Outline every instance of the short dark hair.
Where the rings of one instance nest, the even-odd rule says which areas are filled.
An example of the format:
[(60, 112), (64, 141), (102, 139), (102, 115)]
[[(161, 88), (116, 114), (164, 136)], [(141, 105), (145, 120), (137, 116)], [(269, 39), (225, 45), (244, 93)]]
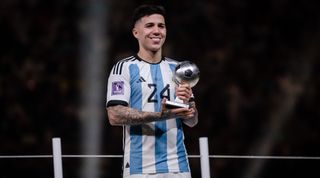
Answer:
[(132, 25), (134, 28), (135, 23), (140, 19), (145, 16), (148, 16), (154, 14), (159, 14), (163, 16), (165, 19), (166, 12), (165, 8), (163, 6), (159, 5), (154, 5), (144, 4), (139, 6), (134, 10), (132, 18)]

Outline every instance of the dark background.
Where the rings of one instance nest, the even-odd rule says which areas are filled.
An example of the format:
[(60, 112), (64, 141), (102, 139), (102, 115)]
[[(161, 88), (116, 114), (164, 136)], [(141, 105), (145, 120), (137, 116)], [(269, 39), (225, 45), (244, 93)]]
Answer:
[[(200, 82), (194, 88), (199, 115), (199, 124), (193, 128), (185, 128), (186, 146), (190, 155), (199, 155), (198, 139), (205, 136), (209, 138), (210, 155), (262, 155), (285, 156), (320, 156), (320, 112), (319, 108), (320, 72), (319, 48), (320, 44), (320, 21), (319, 2), (315, 0), (254, 0), (140, 1), (120, 1), (111, 0), (107, 2), (106, 35), (108, 42), (106, 51), (105, 84), (111, 67), (118, 59), (137, 52), (137, 44), (131, 33), (131, 13), (136, 6), (144, 2), (163, 4), (167, 10), (167, 25), (168, 35), (164, 50), (164, 55), (180, 60), (192, 60), (199, 66), (201, 73)], [(96, 2), (89, 0), (73, 1), (69, 0), (1, 0), (0, 7), (0, 155), (51, 155), (51, 137), (58, 137), (62, 139), (62, 154), (81, 154), (81, 130), (79, 96), (84, 87), (81, 83), (79, 65), (81, 56), (81, 21), (89, 4)], [(251, 178), (302, 177), (315, 178), (320, 176), (318, 169), (320, 164), (319, 160), (284, 160), (226, 159), (210, 159), (211, 176), (221, 178)], [(53, 177), (52, 159), (0, 159), (0, 178), (30, 177), (34, 178)], [(111, 127), (104, 114), (102, 121), (102, 137), (101, 154), (122, 154), (122, 127)], [(119, 178), (121, 173), (121, 158), (99, 158), (100, 177)], [(63, 158), (64, 177), (69, 178), (81, 177), (81, 161), (94, 158)], [(190, 158), (191, 169), (194, 178), (201, 177), (199, 158)], [(105, 98), (101, 98), (101, 110), (105, 111)]]

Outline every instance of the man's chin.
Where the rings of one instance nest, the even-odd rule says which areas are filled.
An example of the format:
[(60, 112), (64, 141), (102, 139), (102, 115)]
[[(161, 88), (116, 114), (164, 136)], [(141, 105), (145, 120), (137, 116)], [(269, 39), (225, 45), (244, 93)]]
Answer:
[(150, 48), (150, 51), (155, 52), (159, 52), (157, 51), (161, 50), (161, 47), (154, 47)]

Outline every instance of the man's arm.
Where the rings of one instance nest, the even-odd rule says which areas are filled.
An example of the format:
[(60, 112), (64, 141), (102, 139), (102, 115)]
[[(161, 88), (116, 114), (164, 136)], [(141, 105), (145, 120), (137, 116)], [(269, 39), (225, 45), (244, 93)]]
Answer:
[(183, 123), (190, 127), (195, 127), (193, 126), (197, 125), (198, 121), (198, 113), (197, 109), (195, 105), (195, 102), (192, 102), (190, 103), (191, 107), (189, 113), (187, 114), (188, 116), (184, 118), (181, 119), (183, 119)]
[(120, 105), (111, 106), (107, 107), (107, 112), (110, 124), (115, 126), (128, 125), (135, 125), (147, 123), (149, 122), (165, 120), (175, 118), (187, 118), (184, 120), (191, 120), (187, 122), (193, 123), (194, 121), (191, 122), (192, 118), (190, 118), (195, 116), (194, 113), (193, 109), (181, 108), (173, 109), (169, 109), (165, 107), (165, 100), (167, 99), (163, 99), (161, 105), (161, 112), (148, 112), (136, 110), (126, 106)]
[(145, 112), (136, 110), (129, 107), (120, 105), (115, 105), (117, 106), (113, 106), (107, 107), (107, 112), (110, 124), (113, 125), (117, 126), (122, 125), (134, 125), (141, 124), (149, 122), (157, 121), (161, 120), (161, 112)]
[(190, 101), (192, 96), (193, 96), (191, 87), (188, 84), (184, 83), (185, 84), (180, 84), (176, 89), (176, 94), (178, 98), (184, 101), (184, 103), (189, 103), (191, 107), (190, 108), (186, 114), (185, 115), (187, 116), (182, 117), (183, 123), (190, 127), (194, 127), (198, 122), (198, 113), (194, 100)]

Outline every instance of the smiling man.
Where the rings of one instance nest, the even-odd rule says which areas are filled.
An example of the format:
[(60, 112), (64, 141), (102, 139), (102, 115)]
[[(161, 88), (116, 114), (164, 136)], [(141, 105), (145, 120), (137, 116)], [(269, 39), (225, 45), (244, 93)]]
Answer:
[[(133, 27), (132, 32), (139, 44), (139, 49), (138, 53), (121, 60), (114, 65), (110, 73), (108, 81), (107, 98), (106, 107), (109, 121), (111, 125), (118, 126), (123, 126), (124, 132), (124, 143), (123, 177), (128, 178), (190, 178), (191, 176), (187, 155), (184, 143), (183, 123), (191, 127), (195, 126), (198, 121), (198, 114), (194, 101), (190, 101), (192, 95), (193, 95), (191, 87), (187, 84), (182, 84), (178, 86), (172, 80), (174, 69), (178, 62), (172, 59), (162, 56), (162, 47), (166, 38), (165, 10), (162, 6), (154, 5), (142, 5), (135, 9), (133, 16)], [(191, 108), (179, 108), (171, 109), (165, 107), (165, 100), (173, 100), (177, 97), (184, 102), (190, 104)]]

